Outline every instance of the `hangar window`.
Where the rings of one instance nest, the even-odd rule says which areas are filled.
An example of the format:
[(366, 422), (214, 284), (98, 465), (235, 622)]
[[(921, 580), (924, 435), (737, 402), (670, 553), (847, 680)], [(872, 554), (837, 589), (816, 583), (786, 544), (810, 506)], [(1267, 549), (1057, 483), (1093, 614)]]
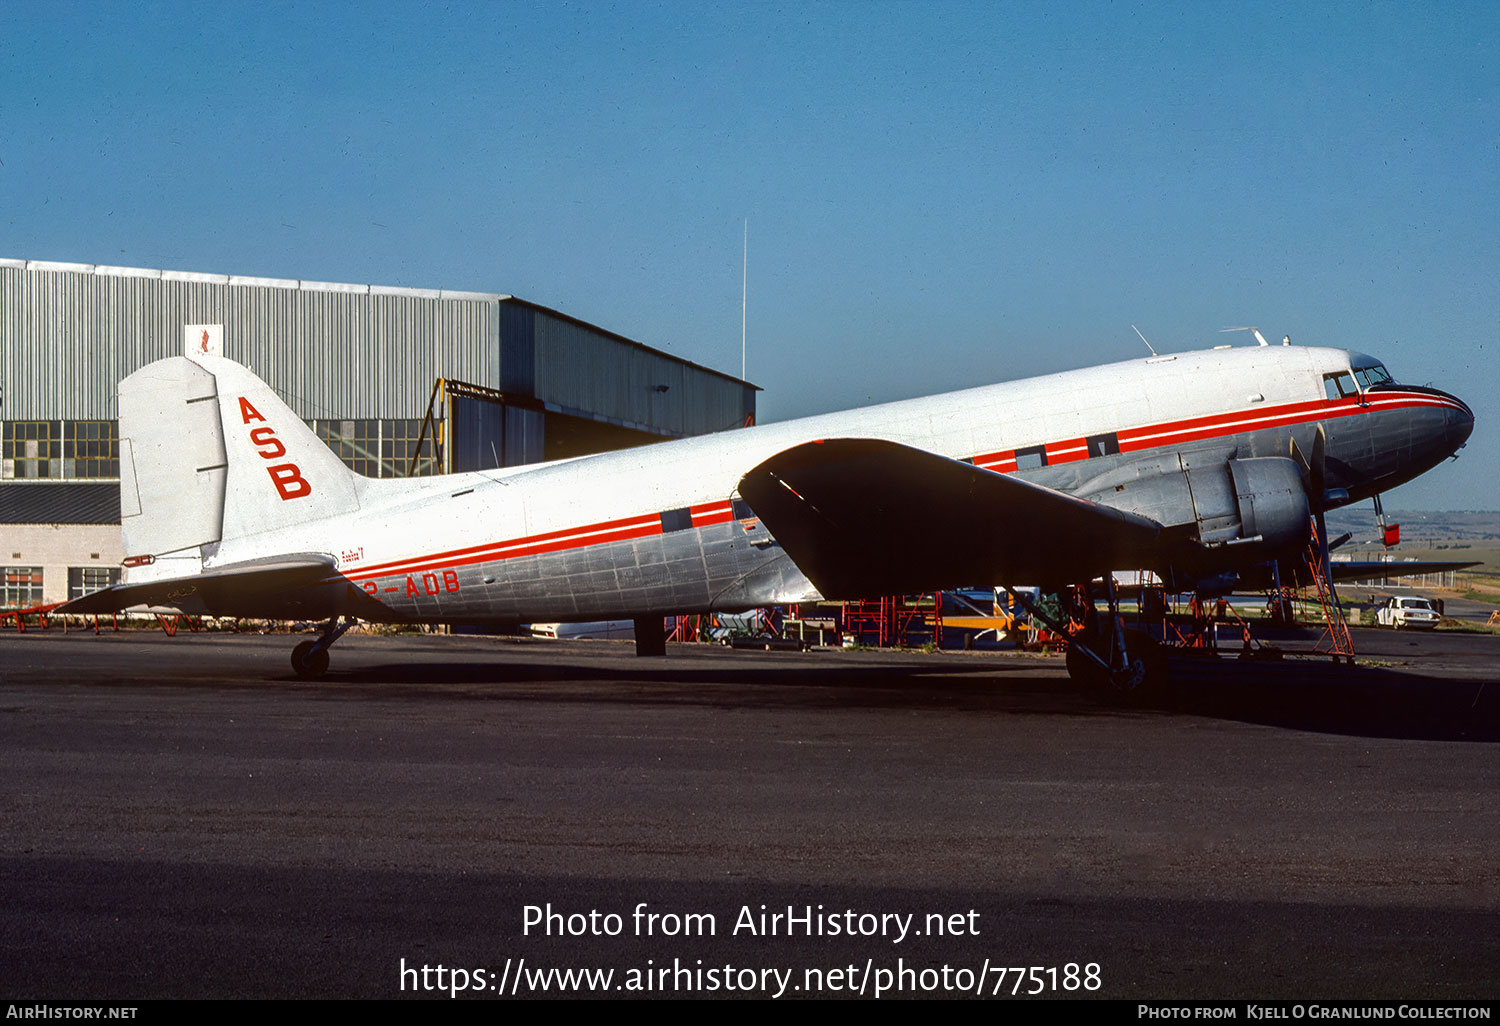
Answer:
[(116, 567), (89, 566), (89, 567), (69, 567), (69, 590), (68, 595), (70, 600), (79, 598), (118, 583), (121, 575), (120, 569)]
[(38, 605), (42, 603), (43, 567), (26, 567), (6, 566), (0, 572), (3, 576), (3, 582), (0, 582), (0, 607), (18, 607), (23, 608)]
[(1018, 470), (1022, 471), (1032, 469), (1036, 469), (1047, 465), (1045, 447), (1040, 446), (1016, 450), (1015, 455)]
[(345, 464), (357, 473), (370, 477), (394, 476), (380, 473), (379, 442), (379, 421), (371, 419), (351, 419), (347, 420), (318, 420), (313, 422), (313, 430)]
[(117, 421), (89, 420), (65, 422), (64, 454), (65, 468), (74, 479), (117, 479), (119, 475), (119, 450)]
[(0, 423), (0, 478), (18, 480), (119, 479), (117, 422), (107, 420), (79, 420), (75, 421), (13, 421)]
[(389, 419), (381, 421), (382, 440), (381, 444), (382, 464), (391, 471), (381, 475), (406, 477), (412, 469), (414, 454), (420, 453), (411, 476), (423, 476), (439, 473), (441, 469), (433, 452), (434, 448), (431, 428), (424, 441), (422, 429), (423, 421), (419, 419)]
[(407, 477), (412, 464), (412, 454), (422, 448), (423, 456), (416, 468), (416, 476), (438, 472), (435, 458), (430, 455), (432, 449), (431, 432), (422, 440), (422, 419), (378, 419), (314, 420), (309, 422), (309, 426), (349, 468), (364, 476), (378, 478)]
[(42, 479), (62, 478), (61, 441), (61, 423), (54, 421), (7, 421), (0, 430), (0, 477), (19, 480)]

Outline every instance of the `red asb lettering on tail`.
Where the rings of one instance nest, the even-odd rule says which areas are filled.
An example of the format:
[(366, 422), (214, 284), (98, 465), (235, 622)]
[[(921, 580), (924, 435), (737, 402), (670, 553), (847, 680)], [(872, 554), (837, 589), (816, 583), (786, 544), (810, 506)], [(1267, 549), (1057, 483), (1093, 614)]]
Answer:
[[(311, 494), (312, 488), (294, 463), (270, 465), (267, 470), (282, 500), (304, 497)], [(268, 460), (277, 459), (287, 454), (286, 446), (276, 437), (274, 430), (267, 425), (250, 430), (249, 437), (261, 457)], [(265, 423), (265, 419), (245, 397), (239, 397), (239, 405), (243, 423), (247, 425), (254, 421)]]

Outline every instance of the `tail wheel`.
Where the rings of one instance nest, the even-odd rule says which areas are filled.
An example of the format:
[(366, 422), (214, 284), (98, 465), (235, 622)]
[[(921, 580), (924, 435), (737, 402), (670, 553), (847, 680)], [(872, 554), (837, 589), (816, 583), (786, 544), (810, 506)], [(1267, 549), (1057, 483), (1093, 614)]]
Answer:
[(311, 640), (300, 643), (295, 647), (291, 656), (292, 669), (300, 679), (316, 679), (324, 675), (329, 665), (329, 656), (326, 647), (319, 647), (317, 642)]

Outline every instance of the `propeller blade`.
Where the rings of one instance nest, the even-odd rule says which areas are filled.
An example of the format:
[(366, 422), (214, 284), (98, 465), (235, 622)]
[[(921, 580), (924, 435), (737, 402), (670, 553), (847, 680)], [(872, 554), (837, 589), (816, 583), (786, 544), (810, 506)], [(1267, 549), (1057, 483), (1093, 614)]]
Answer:
[(1315, 508), (1320, 514), (1326, 506), (1325, 497), (1326, 467), (1326, 434), (1323, 426), (1320, 422), (1316, 428), (1309, 468), (1308, 490), (1310, 499), (1315, 503)]
[(1306, 476), (1309, 470), (1309, 464), (1297, 443), (1295, 437), (1290, 438), (1290, 456), (1298, 465)]

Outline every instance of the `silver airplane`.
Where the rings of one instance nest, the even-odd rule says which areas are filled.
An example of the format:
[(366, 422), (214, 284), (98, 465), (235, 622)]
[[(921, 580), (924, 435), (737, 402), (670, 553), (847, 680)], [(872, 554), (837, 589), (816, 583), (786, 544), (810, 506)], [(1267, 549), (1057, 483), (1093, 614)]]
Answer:
[[(1154, 570), (1173, 589), (1221, 590), (1305, 549), (1326, 509), (1374, 496), (1426, 471), (1462, 448), (1474, 425), (1470, 407), (1447, 392), (1397, 383), (1377, 358), (1341, 349), (1265, 345), (1159, 356), (557, 462), (424, 478), (370, 480), (349, 471), (261, 379), (228, 358), (199, 354), (153, 362), (120, 383), (121, 489), (126, 571), (122, 583), (64, 605), (64, 612), (103, 612), (145, 604), (191, 613), (326, 620), (319, 638), (299, 644), (291, 660), (298, 676), (318, 677), (328, 666), (328, 649), (354, 621), (487, 624), (634, 619), (639, 652), (660, 654), (662, 614), (739, 610), (809, 601), (924, 592), (992, 581), (1050, 585), (1083, 584), (1122, 569)], [(1153, 641), (1110, 617), (1104, 629), (1074, 633), (1074, 673), (1122, 692), (1144, 692), (1165, 674)]]

